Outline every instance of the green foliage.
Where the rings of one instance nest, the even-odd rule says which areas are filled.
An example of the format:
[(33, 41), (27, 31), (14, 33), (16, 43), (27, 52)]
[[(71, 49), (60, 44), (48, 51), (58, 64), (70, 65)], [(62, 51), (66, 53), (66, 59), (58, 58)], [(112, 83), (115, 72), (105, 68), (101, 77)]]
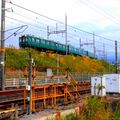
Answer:
[(103, 111), (104, 109), (103, 105), (102, 104), (97, 97), (93, 97), (92, 100), (90, 97), (88, 100), (88, 105), (87, 114), (87, 118), (91, 119), (91, 120), (96, 117), (96, 112), (99, 111)]
[(106, 71), (111, 72), (115, 72), (115, 66), (114, 66), (110, 64), (106, 61), (104, 60), (100, 60), (100, 61), (104, 67), (105, 67)]
[(70, 113), (72, 114), (66, 115), (66, 116), (61, 119), (63, 120), (79, 120), (79, 117), (74, 113)]
[(37, 51), (30, 49), (31, 50), (17, 49), (13, 48), (10, 48), (6, 49), (6, 67), (12, 68), (15, 69), (22, 69), (26, 66), (28, 66), (29, 54), (30, 51), (32, 54), (32, 58), (33, 58), (36, 65), (39, 66), (54, 66), (56, 63), (56, 59), (54, 58), (49, 58), (45, 53), (41, 53)]
[(28, 62), (27, 51), (15, 49), (16, 48), (8, 48), (10, 49), (6, 49), (6, 67), (17, 69), (20, 69), (18, 68), (23, 69), (25, 65), (26, 67), (28, 64)]
[[(28, 66), (28, 59), (29, 61), (28, 55), (30, 51), (32, 54), (32, 58), (34, 59), (36, 67), (37, 66), (56, 66), (57, 64), (57, 55), (55, 54), (48, 54), (44, 52), (42, 53), (38, 51), (31, 49), (21, 49), (11, 48), (7, 48), (6, 51), (6, 67), (12, 68), (15, 69), (22, 69), (26, 66)], [(63, 66), (70, 69), (73, 72), (90, 73), (102, 73), (110, 71), (114, 71), (114, 67), (105, 61), (101, 60), (91, 59), (87, 57), (83, 57), (70, 55), (65, 56), (63, 55), (59, 55), (59, 60), (60, 66)]]
[(75, 113), (70, 114), (62, 118), (64, 119), (61, 120), (120, 120), (120, 105), (118, 105), (115, 111), (112, 111), (110, 107), (109, 108), (109, 104), (105, 102), (107, 100), (103, 98), (93, 97), (92, 98), (88, 98), (82, 101), (83, 105), (83, 107), (81, 107), (82, 111), (81, 111), (79, 116)]
[(111, 119), (112, 120), (120, 120), (120, 102), (117, 106), (115, 111)]

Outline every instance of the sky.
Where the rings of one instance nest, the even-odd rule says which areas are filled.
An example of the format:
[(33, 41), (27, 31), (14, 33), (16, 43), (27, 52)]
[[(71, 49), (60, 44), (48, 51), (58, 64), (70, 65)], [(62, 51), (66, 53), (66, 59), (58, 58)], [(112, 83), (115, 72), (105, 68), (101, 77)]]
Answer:
[[(65, 21), (65, 14), (67, 14), (67, 24), (74, 27), (78, 28), (81, 30), (87, 31), (91, 33), (95, 32), (94, 33), (100, 36), (102, 36), (109, 39), (104, 39), (100, 37), (95, 36), (96, 42), (96, 50), (100, 51), (96, 54), (102, 54), (104, 50), (103, 50), (105, 45), (105, 49), (107, 56), (110, 56), (114, 58), (114, 40), (118, 40), (119, 43), (120, 41), (120, 36), (119, 32), (120, 24), (120, 0), (6, 0), (6, 30), (17, 27), (23, 25), (28, 25), (28, 27), (25, 32), (20, 34), (20, 33), (16, 36), (12, 36), (12, 37), (6, 40), (6, 46), (8, 46), (11, 44), (18, 46), (18, 37), (23, 34), (32, 34), (37, 36), (41, 36), (45, 38), (47, 37), (47, 35), (46, 28), (48, 24), (50, 26), (50, 30), (55, 30), (56, 28), (56, 22), (59, 30), (63, 30), (64, 28), (64, 24), (60, 24), (55, 21), (50, 20), (40, 16), (19, 8), (9, 3), (10, 1), (13, 3), (43, 15), (56, 20), (64, 23)], [(69, 44), (71, 44), (77, 47), (79, 47), (79, 40), (81, 39), (82, 43), (91, 43), (93, 38), (93, 35), (86, 32), (80, 31), (79, 30), (68, 27), (68, 38)], [(52, 35), (51, 34), (50, 39), (56, 40), (60, 42), (65, 42), (64, 38), (64, 34), (60, 35)], [(91, 51), (92, 52), (93, 50), (91, 45), (87, 46), (83, 46), (83, 48)], [(6, 32), (6, 37), (7, 37), (14, 32), (14, 30), (12, 31)], [(25, 23), (22, 23), (9, 18), (13, 18), (23, 22)], [(119, 47), (118, 50), (119, 52)]]

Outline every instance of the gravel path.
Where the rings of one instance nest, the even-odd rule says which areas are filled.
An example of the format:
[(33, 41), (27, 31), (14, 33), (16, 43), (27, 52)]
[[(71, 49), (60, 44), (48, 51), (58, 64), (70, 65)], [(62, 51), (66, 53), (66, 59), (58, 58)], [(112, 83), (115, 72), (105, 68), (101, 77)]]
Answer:
[[(42, 111), (39, 112), (34, 114), (28, 115), (26, 115), (19, 119), (22, 120), (53, 120), (51, 119), (55, 118), (55, 110), (51, 109)], [(67, 115), (71, 113), (74, 113), (76, 111), (72, 108), (65, 110), (61, 110), (61, 114), (62, 116)]]

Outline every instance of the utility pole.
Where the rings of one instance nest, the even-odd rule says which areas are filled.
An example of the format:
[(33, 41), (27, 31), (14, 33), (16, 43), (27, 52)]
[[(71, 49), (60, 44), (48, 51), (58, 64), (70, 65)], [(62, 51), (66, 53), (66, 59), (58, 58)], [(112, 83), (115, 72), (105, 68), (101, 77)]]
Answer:
[(80, 37), (79, 41), (80, 45), (80, 50), (82, 46), (82, 45), (81, 41), (82, 42)]
[(107, 62), (107, 48), (105, 52), (105, 58)]
[(93, 47), (94, 59), (96, 55), (96, 54), (95, 41), (95, 34), (93, 32)]
[(106, 58), (105, 51), (105, 44), (103, 42), (103, 60), (107, 59)]
[(54, 31), (49, 31), (49, 26), (47, 26), (47, 39), (49, 39), (49, 36), (52, 34), (56, 34), (65, 33), (65, 47), (66, 45), (65, 50), (65, 54), (67, 55), (68, 54), (67, 47), (67, 41), (68, 43), (67, 38), (67, 15), (65, 13), (65, 29), (63, 30), (58, 30), (58, 25), (56, 23), (56, 30)]
[(28, 80), (28, 85), (29, 99), (29, 114), (31, 114), (32, 108), (32, 56), (30, 51), (29, 53), (29, 67), (28, 78), (29, 82)]
[[(57, 78), (59, 76), (59, 72), (60, 62), (60, 57), (58, 53), (57, 56)], [(60, 78), (58, 78), (58, 84), (60, 82)]]
[(67, 14), (65, 14), (65, 35), (66, 47), (66, 56), (68, 54), (67, 51), (68, 53), (67, 48)]
[(0, 89), (3, 90), (5, 89), (5, 62), (4, 64), (5, 58), (5, 47), (4, 49), (5, 43), (4, 44), (5, 38), (5, 0), (2, 0), (1, 3), (1, 37), (0, 41), (1, 39), (0, 44), (0, 48), (1, 46), (0, 51)]
[(117, 45), (117, 41), (115, 41), (115, 65), (116, 69), (115, 73), (118, 73), (118, 68), (117, 70), (118, 66), (118, 56)]
[(47, 26), (47, 40), (49, 40), (49, 26)]

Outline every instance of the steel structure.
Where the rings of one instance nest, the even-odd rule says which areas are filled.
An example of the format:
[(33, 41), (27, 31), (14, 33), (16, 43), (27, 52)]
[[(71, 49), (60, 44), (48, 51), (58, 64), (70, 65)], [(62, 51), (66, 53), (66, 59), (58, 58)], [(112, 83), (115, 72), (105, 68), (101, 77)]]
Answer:
[[(31, 112), (35, 112), (41, 109), (50, 108), (54, 108), (59, 105), (68, 104), (69, 102), (74, 103), (82, 96), (78, 96), (81, 95), (90, 93), (90, 83), (88, 82), (85, 83), (78, 83), (75, 85), (75, 89), (73, 89), (72, 85), (66, 84), (68, 83), (60, 84), (50, 84), (44, 85), (46, 84), (40, 85), (33, 85), (31, 89), (32, 92), (31, 93), (32, 97)], [(24, 110), (28, 109), (27, 108), (27, 103), (28, 91), (25, 87), (21, 89), (8, 90), (2, 91), (0, 91), (0, 109), (6, 108), (11, 106), (12, 103), (16, 104), (20, 104), (20, 103), (24, 105)]]

